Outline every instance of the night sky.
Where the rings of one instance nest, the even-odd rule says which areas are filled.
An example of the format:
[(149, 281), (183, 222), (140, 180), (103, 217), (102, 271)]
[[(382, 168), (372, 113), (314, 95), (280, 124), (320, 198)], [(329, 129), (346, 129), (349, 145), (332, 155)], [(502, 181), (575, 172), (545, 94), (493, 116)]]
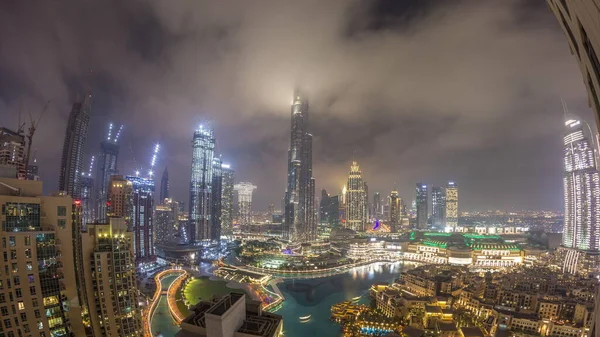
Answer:
[(313, 169), (319, 196), (321, 187), (336, 195), (344, 183), (352, 160), (358, 160), (371, 193), (379, 190), (385, 196), (395, 187), (403, 199), (413, 200), (416, 181), (438, 184), (454, 179), (460, 186), (460, 210), (509, 209), (562, 209), (562, 96), (571, 110), (593, 123), (581, 75), (562, 31), (544, 1), (385, 1), (313, 0), (290, 1), (108, 0), (36, 1), (4, 0), (0, 2), (0, 125), (16, 129), (20, 100), (27, 119), (29, 110), (36, 116), (46, 100), (52, 100), (33, 142), (46, 192), (56, 191), (66, 122), (73, 100), (90, 90), (95, 98), (87, 143), (88, 155), (97, 152), (109, 121), (124, 125), (119, 168), (124, 175), (149, 166), (154, 142), (163, 144), (156, 171), (159, 176), (168, 164), (173, 195), (188, 203), (192, 132), (201, 123), (210, 123), (215, 129), (218, 150), (236, 171), (236, 181), (250, 181), (259, 187), (254, 193), (255, 209), (265, 209), (270, 202), (280, 205), (284, 194), (292, 91), (297, 85), (309, 96), (311, 127), (314, 139)]

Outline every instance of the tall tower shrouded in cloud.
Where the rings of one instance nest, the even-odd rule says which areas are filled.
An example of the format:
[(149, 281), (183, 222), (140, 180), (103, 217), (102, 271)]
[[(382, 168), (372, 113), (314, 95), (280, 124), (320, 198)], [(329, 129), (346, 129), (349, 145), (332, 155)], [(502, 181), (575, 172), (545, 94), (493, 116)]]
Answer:
[(316, 239), (316, 224), (314, 208), (314, 199), (315, 181), (312, 175), (312, 135), (308, 133), (309, 125), (308, 101), (297, 89), (294, 94), (291, 109), (291, 138), (288, 156), (287, 186), (284, 201), (284, 211), (283, 238), (292, 241), (309, 241)]
[(81, 179), (83, 171), (83, 165), (85, 145), (87, 137), (92, 101), (91, 95), (86, 95), (83, 102), (77, 102), (73, 104), (68, 120), (64, 141), (61, 162), (59, 182), (59, 190), (64, 191), (69, 195), (76, 199), (80, 198), (81, 194)]
[(97, 166), (96, 180), (97, 197), (96, 201), (97, 205), (97, 220), (101, 222), (108, 222), (107, 215), (107, 205), (109, 189), (110, 177), (118, 173), (117, 164), (119, 149), (118, 140), (123, 127), (122, 124), (117, 131), (113, 133), (113, 126), (112, 122), (109, 126), (106, 139), (101, 142), (101, 149)]
[(565, 171), (563, 180), (564, 188), (564, 198), (565, 206), (563, 236), (563, 245), (568, 248), (596, 251), (600, 250), (600, 174), (597, 169), (597, 160), (593, 143), (594, 138), (589, 127), (578, 120), (567, 120), (566, 125), (566, 132), (564, 138), (564, 159)]
[(346, 227), (359, 232), (363, 232), (368, 221), (368, 208), (366, 184), (362, 177), (362, 173), (357, 162), (352, 162), (351, 169), (348, 178), (347, 184), (346, 207)]
[(426, 184), (420, 183), (416, 183), (416, 225), (417, 229), (424, 229), (427, 227), (428, 213), (428, 189)]

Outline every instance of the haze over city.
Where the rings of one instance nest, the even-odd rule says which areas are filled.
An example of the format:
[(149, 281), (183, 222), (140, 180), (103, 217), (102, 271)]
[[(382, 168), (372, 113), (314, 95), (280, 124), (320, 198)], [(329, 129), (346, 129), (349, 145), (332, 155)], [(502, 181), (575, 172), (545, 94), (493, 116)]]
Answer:
[(280, 206), (285, 188), (286, 161), (289, 144), (289, 106), (295, 86), (305, 91), (310, 105), (310, 131), (314, 135), (313, 168), (317, 191), (323, 188), (337, 195), (345, 182), (352, 160), (359, 162), (370, 192), (380, 191), (385, 196), (394, 187), (405, 200), (413, 200), (415, 181), (442, 184), (451, 179), (460, 183), (462, 210), (509, 209), (562, 209), (562, 150), (563, 116), (561, 96), (572, 111), (590, 122), (594, 121), (576, 62), (570, 53), (564, 35), (546, 4), (538, 1), (451, 2), (427, 1), (264, 1), (258, 2), (218, 1), (42, 2), (3, 1), (0, 7), (0, 115), (5, 124), (16, 127), (22, 101), (23, 119), (38, 115), (46, 101), (51, 101), (38, 129), (34, 146), (45, 191), (56, 191), (63, 134), (72, 102), (90, 89), (94, 98), (85, 158), (97, 152), (108, 122), (124, 125), (119, 170), (126, 175), (149, 165), (155, 142), (162, 144), (155, 171), (159, 174), (168, 165), (172, 195), (179, 200), (188, 200), (192, 132), (202, 123), (214, 127), (218, 153), (236, 170), (236, 181), (250, 181), (258, 187), (254, 193), (254, 209), (266, 209), (270, 202)]

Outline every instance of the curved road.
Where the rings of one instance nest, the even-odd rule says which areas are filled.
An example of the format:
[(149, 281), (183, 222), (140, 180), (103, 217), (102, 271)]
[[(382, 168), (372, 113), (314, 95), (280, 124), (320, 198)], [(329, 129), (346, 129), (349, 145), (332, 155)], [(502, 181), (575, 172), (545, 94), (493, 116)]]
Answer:
[(161, 281), (161, 287), (165, 294), (161, 294), (160, 298), (152, 318), (151, 319), (152, 333), (155, 335), (159, 335), (165, 337), (173, 337), (180, 329), (178, 325), (176, 325), (172, 318), (168, 308), (166, 291), (173, 281), (180, 275), (178, 274), (173, 274), (163, 278)]

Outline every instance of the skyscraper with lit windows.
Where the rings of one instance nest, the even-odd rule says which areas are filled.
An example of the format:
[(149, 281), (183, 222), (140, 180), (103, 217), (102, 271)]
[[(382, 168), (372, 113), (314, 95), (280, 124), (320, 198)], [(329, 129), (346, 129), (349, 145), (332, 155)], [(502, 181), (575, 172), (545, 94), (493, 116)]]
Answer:
[(97, 194), (96, 198), (97, 208), (95, 213), (98, 221), (105, 222), (107, 221), (107, 206), (110, 177), (118, 173), (117, 164), (119, 149), (118, 140), (122, 130), (123, 126), (121, 125), (118, 130), (113, 130), (113, 124), (110, 122), (108, 129), (106, 138), (100, 143), (100, 154), (98, 158), (96, 178), (95, 181)]
[(207, 127), (201, 125), (194, 133), (192, 144), (193, 151), (191, 169), (189, 218), (190, 224), (190, 239), (193, 241), (210, 240), (215, 240), (220, 233), (221, 193), (221, 184), (222, 180), (221, 173), (221, 159), (215, 156), (215, 139), (213, 130)]
[(401, 215), (401, 200), (398, 196), (398, 191), (391, 191), (389, 198), (390, 217), (390, 221), (389, 225), (391, 232), (395, 233), (399, 231), (400, 227)]
[(458, 224), (458, 203), (459, 199), (458, 188), (457, 184), (455, 182), (449, 181), (445, 189), (445, 203), (446, 229), (450, 231), (454, 231)]
[(234, 189), (234, 171), (229, 164), (222, 164), (222, 178), (221, 201), (221, 235), (230, 237), (233, 233), (233, 211)]
[(300, 242), (314, 240), (317, 233), (314, 205), (315, 180), (312, 176), (312, 135), (308, 133), (309, 125), (308, 101), (297, 89), (293, 97), (291, 109), (291, 137), (288, 157), (287, 186), (284, 201), (284, 209), (283, 238), (287, 240)]
[(583, 250), (591, 250), (596, 251), (600, 250), (600, 174), (597, 169), (597, 159), (596, 154), (597, 146), (594, 142), (595, 137), (587, 123), (572, 119), (565, 122), (566, 130), (564, 138), (564, 157), (565, 173), (563, 178), (565, 211), (562, 246)]
[(417, 229), (423, 229), (427, 228), (428, 214), (428, 189), (426, 184), (420, 183), (416, 183), (416, 225)]
[(353, 162), (348, 176), (346, 198), (346, 227), (359, 232), (365, 231), (365, 227), (368, 222), (368, 209), (366, 184), (363, 179), (361, 170), (357, 162)]
[(150, 177), (146, 178), (137, 176), (126, 176), (126, 178), (132, 185), (132, 207), (131, 220), (133, 236), (133, 251), (136, 259), (143, 259), (154, 255), (154, 232), (153, 219), (155, 186), (154, 179)]

